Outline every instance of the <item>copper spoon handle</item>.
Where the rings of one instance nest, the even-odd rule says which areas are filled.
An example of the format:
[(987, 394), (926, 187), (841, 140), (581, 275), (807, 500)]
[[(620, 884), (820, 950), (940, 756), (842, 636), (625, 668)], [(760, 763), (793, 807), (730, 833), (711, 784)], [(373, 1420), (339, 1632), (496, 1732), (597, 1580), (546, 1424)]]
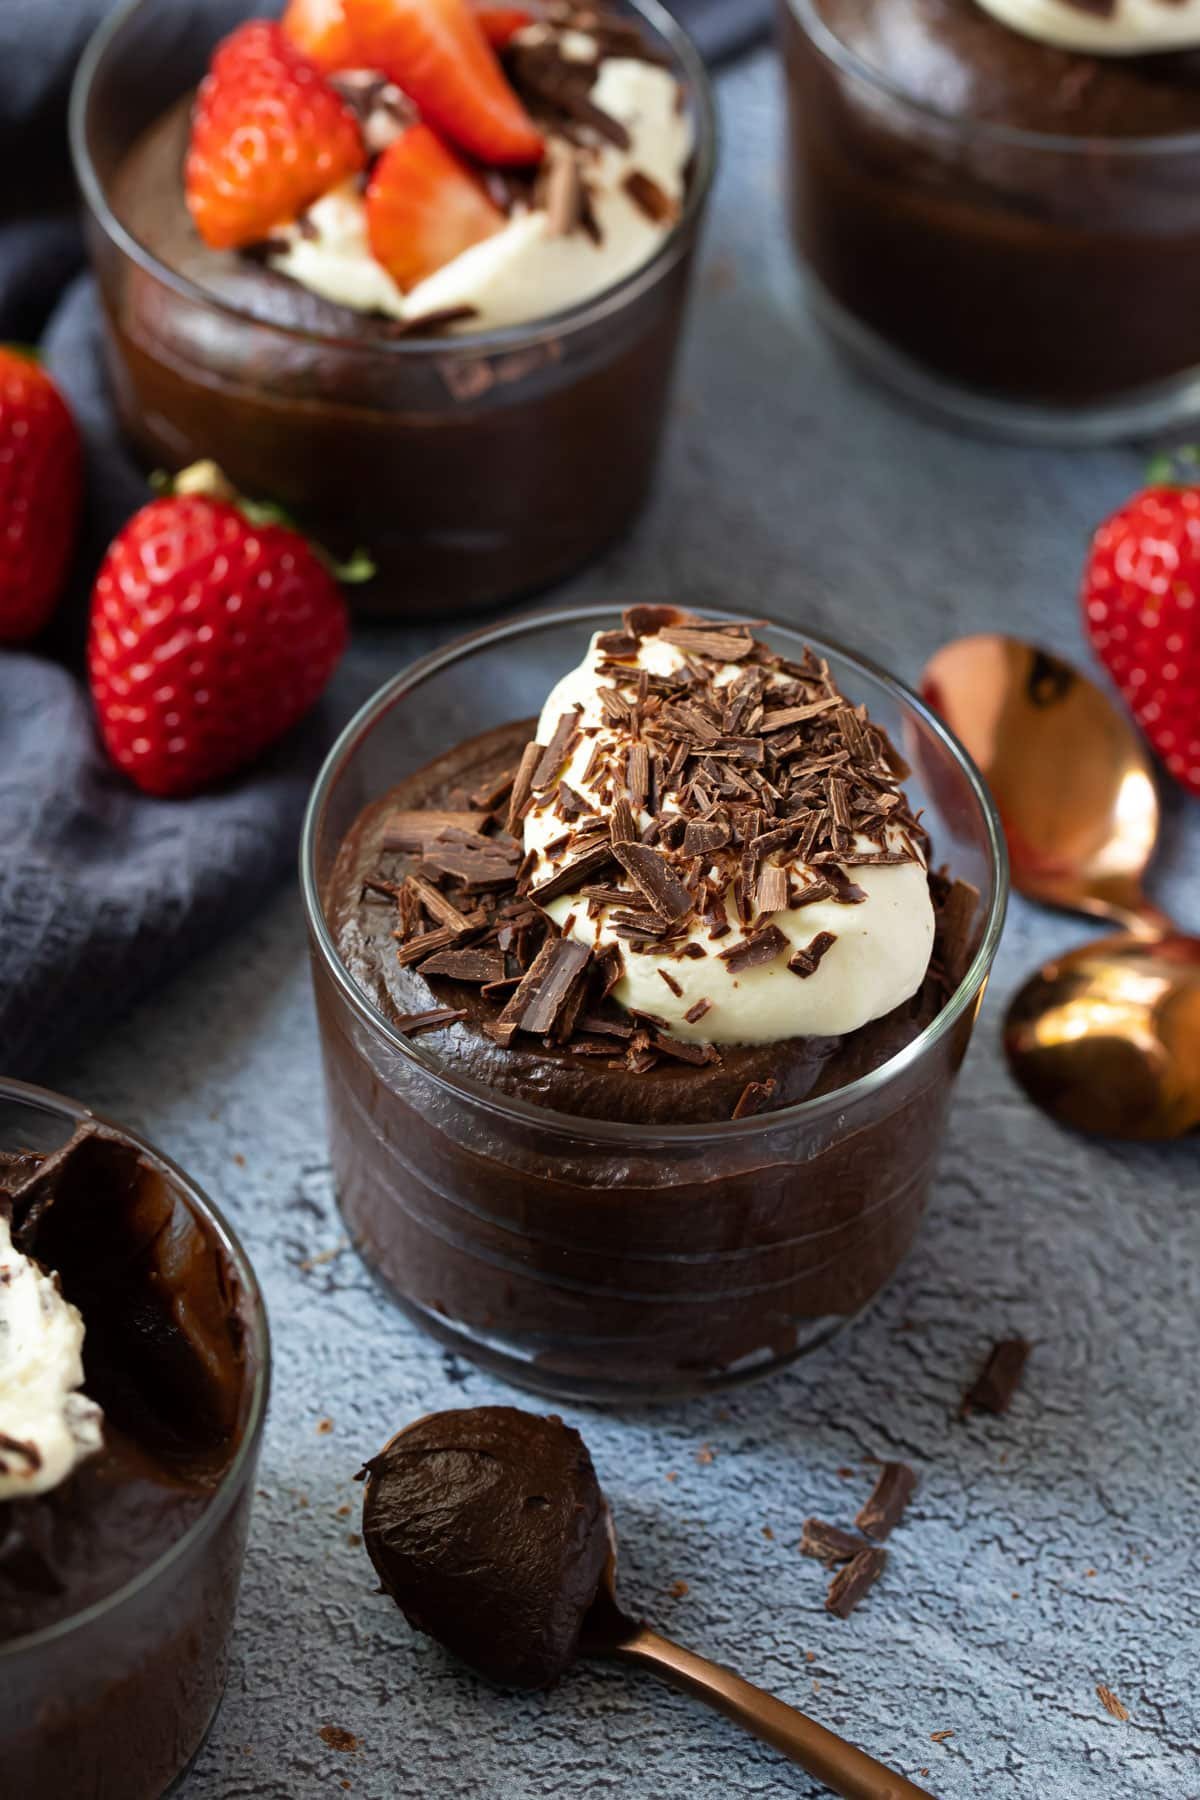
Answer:
[(846, 1800), (934, 1800), (930, 1794), (800, 1712), (723, 1667), (676, 1644), (643, 1626), (611, 1652), (622, 1660), (641, 1666), (720, 1712), (753, 1735), (767, 1742)]

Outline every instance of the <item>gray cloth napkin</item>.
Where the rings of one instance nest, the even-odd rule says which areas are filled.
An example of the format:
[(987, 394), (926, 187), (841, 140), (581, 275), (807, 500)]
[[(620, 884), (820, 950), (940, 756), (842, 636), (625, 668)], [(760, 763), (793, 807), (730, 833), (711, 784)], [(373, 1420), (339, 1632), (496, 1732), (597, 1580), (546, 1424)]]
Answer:
[[(216, 793), (179, 803), (142, 797), (111, 769), (96, 741), (87, 691), (78, 674), (88, 594), (100, 556), (120, 526), (148, 496), (145, 482), (118, 438), (102, 370), (98, 311), (73, 212), (64, 120), (71, 73), (90, 32), (111, 0), (0, 0), (0, 341), (41, 342), (45, 363), (66, 394), (85, 437), (88, 463), (88, 506), (70, 594), (46, 637), (27, 651), (0, 651), (0, 1073), (28, 1078), (53, 1065), (183, 962), (244, 919), (292, 866), (303, 803), (329, 734), (327, 719), (319, 712), (245, 776)], [(766, 28), (770, 0), (675, 0), (675, 9), (713, 60), (742, 49)]]

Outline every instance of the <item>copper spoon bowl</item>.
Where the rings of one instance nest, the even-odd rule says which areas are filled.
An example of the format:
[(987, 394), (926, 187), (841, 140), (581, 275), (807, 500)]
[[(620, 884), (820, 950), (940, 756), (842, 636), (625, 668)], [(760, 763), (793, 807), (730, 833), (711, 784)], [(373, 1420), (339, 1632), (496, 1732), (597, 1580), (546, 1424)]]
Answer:
[(720, 1665), (681, 1647), (623, 1612), (615, 1596), (616, 1556), (614, 1539), (605, 1575), (585, 1622), (579, 1651), (586, 1656), (614, 1659), (644, 1669), (718, 1711), (752, 1735), (767, 1742), (845, 1800), (934, 1800), (932, 1795), (797, 1710)]
[(1200, 1126), (1200, 941), (1183, 934), (1144, 894), (1144, 876), (1157, 842), (1160, 816), (1152, 763), (1133, 727), (1105, 693), (1070, 665), (1028, 644), (999, 634), (953, 641), (931, 660), (922, 679), (922, 692), (969, 749), (992, 790), (1006, 833), (1014, 887), (1027, 898), (1117, 923), (1123, 932), (1050, 961), (1026, 983), (1010, 1006), (1003, 1041), (1013, 1074), (1036, 1105), (1064, 1125), (1096, 1136), (1145, 1140), (1176, 1138)]

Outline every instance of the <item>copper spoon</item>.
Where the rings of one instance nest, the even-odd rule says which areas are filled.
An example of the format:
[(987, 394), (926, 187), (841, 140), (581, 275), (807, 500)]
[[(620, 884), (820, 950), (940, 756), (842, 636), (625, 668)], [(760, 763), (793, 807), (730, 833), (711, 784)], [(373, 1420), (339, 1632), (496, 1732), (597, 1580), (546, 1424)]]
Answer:
[(580, 1648), (583, 1655), (615, 1659), (645, 1669), (725, 1715), (755, 1737), (764, 1740), (846, 1800), (934, 1800), (930, 1794), (795, 1709), (723, 1667), (678, 1645), (623, 1613), (615, 1596), (616, 1558), (615, 1539), (604, 1577), (585, 1621)]
[(1144, 894), (1143, 879), (1159, 833), (1159, 806), (1150, 757), (1129, 722), (1101, 690), (1067, 663), (1011, 637), (987, 635), (955, 641), (936, 654), (922, 677), (922, 692), (974, 755), (997, 801), (1009, 847), (1013, 885), (1028, 898), (1115, 922), (1125, 931), (1050, 961), (1027, 982), (1010, 1006), (1003, 1042), (1014, 1075), (1036, 1105), (1060, 1122), (1091, 1135), (1148, 1140), (1175, 1138), (1200, 1125), (1200, 941), (1182, 934)]

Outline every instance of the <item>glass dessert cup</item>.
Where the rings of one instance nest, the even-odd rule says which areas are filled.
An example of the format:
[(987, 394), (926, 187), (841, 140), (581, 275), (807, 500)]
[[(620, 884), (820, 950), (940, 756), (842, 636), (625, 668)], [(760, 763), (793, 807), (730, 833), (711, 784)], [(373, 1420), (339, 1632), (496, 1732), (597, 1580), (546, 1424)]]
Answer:
[(352, 595), (361, 611), (384, 617), (428, 616), (482, 607), (549, 585), (588, 559), (626, 528), (648, 495), (661, 438), (692, 263), (713, 176), (717, 140), (711, 91), (699, 55), (656, 0), (627, 0), (653, 44), (671, 56), (691, 97), (696, 143), (686, 208), (650, 263), (590, 301), (530, 324), (462, 336), (337, 336), (295, 329), (222, 299), (169, 268), (132, 235), (113, 210), (113, 188), (128, 152), (146, 128), (199, 81), (218, 38), (261, 7), (235, 0), (205, 6), (173, 0), (132, 0), (98, 31), (79, 69), (72, 101), (72, 144), (105, 319), (107, 361), (122, 426), (147, 465), (175, 469), (211, 456), (244, 493), (276, 499), (319, 539), (343, 555), (364, 545), (379, 573)]
[[(94, 1604), (35, 1633), (0, 1643), (0, 1725), (5, 1793), (30, 1797), (87, 1794), (93, 1800), (157, 1800), (187, 1768), (202, 1745), (222, 1697), (269, 1386), (269, 1333), (262, 1297), (245, 1253), (220, 1213), (182, 1171), (131, 1132), (121, 1134), (164, 1179), (181, 1202), (220, 1246), (240, 1288), (248, 1370), (238, 1442), (226, 1471), (203, 1511), (169, 1547), (130, 1581)], [(68, 1099), (19, 1083), (0, 1080), (0, 1150), (54, 1151), (95, 1114)]]
[(849, 357), (881, 381), (944, 419), (990, 435), (1061, 445), (1100, 443), (1162, 430), (1200, 414), (1200, 134), (1113, 138), (1055, 135), (957, 117), (913, 100), (839, 41), (809, 0), (779, 0), (787, 89), (792, 228), (815, 314)]
[(965, 1054), (1003, 923), (1008, 877), (1000, 827), (980, 778), (963, 750), (921, 702), (893, 679), (842, 650), (774, 624), (759, 635), (787, 655), (812, 642), (851, 701), (863, 701), (916, 769), (906, 788), (933, 833), (936, 859), (981, 893), (961, 981), (933, 1022), (870, 1074), (830, 1094), (772, 1113), (707, 1125), (656, 1126), (565, 1115), (491, 1090), (438, 1061), (435, 1038), (401, 1036), (362, 991), (340, 960), (328, 919), (337, 850), (363, 808), (434, 758), (478, 732), (536, 714), (558, 676), (577, 665), (593, 632), (620, 623), (611, 608), (548, 613), (481, 632), (426, 658), (388, 683), (345, 729), (313, 791), (303, 835), (302, 868), (337, 1191), (354, 1242), (410, 1315), (439, 1338), (515, 1383), (557, 1397), (585, 1400), (664, 1399), (767, 1373), (822, 1341), (875, 1298), (911, 1247), (923, 1210), (954, 1076)]

